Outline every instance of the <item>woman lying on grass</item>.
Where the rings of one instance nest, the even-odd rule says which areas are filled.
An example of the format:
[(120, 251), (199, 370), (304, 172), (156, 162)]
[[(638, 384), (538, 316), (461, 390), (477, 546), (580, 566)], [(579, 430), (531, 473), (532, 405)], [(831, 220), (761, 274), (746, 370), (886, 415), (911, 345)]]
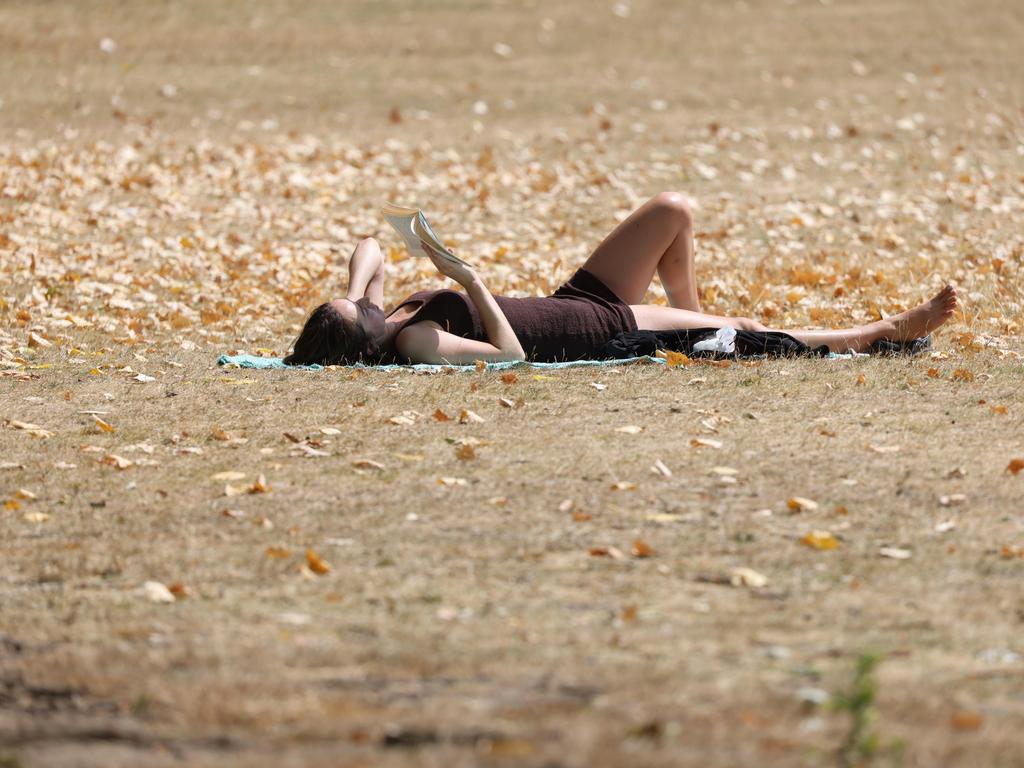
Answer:
[[(474, 270), (447, 259), (424, 244), (424, 248), (439, 271), (461, 285), (465, 293), (448, 290), (417, 292), (384, 315), (384, 264), (378, 243), (370, 238), (359, 243), (350, 261), (348, 296), (322, 304), (312, 312), (285, 362), (289, 364), (347, 364), (363, 361), (466, 364), (479, 360), (490, 362), (523, 360), (554, 361), (596, 358), (608, 340), (623, 332), (642, 330), (656, 331), (732, 327), (738, 330), (765, 331), (770, 329), (748, 318), (710, 315), (701, 312), (695, 275), (692, 214), (682, 195), (662, 192), (640, 207), (609, 234), (575, 274), (549, 297), (522, 298), (494, 297)], [(930, 300), (898, 315), (861, 326), (839, 330), (792, 330), (786, 332), (808, 346), (826, 346), (833, 352), (862, 352), (881, 338), (903, 343), (926, 335), (952, 317), (958, 302), (955, 289), (948, 285)], [(655, 272), (661, 277), (671, 307), (641, 304)]]

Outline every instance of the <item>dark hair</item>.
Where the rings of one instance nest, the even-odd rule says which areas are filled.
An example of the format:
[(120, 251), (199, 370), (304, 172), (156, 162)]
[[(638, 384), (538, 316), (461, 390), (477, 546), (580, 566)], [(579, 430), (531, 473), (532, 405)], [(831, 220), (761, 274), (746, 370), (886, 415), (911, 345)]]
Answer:
[(327, 365), (353, 363), (377, 355), (377, 346), (360, 323), (355, 323), (345, 319), (330, 303), (323, 303), (313, 310), (293, 346), (293, 352), (284, 359), (286, 365), (303, 365), (316, 364)]

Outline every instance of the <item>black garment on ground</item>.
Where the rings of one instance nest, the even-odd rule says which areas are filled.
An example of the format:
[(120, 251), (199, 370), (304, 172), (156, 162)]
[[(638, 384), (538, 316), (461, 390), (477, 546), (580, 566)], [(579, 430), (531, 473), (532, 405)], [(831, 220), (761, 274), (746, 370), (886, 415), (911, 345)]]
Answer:
[[(697, 329), (661, 331), (640, 330), (620, 333), (608, 341), (598, 355), (599, 359), (617, 359), (644, 356), (653, 356), (657, 350), (668, 350), (698, 357), (827, 357), (830, 353), (829, 347), (823, 345), (813, 348), (788, 334), (780, 332), (757, 332), (737, 330), (735, 340), (735, 353), (728, 355), (715, 352), (694, 352), (693, 348), (698, 342), (714, 337), (718, 328), (699, 328)], [(931, 337), (927, 336), (907, 342), (898, 342), (882, 339), (871, 344), (870, 354), (895, 356), (919, 354), (931, 348)]]
[[(601, 351), (600, 359), (616, 359), (652, 355), (659, 350), (668, 350), (694, 356), (710, 356), (723, 357), (721, 353), (693, 351), (693, 346), (699, 342), (715, 336), (718, 328), (699, 328), (697, 329), (658, 331), (641, 330), (621, 333), (609, 340)], [(747, 357), (786, 357), (809, 356), (819, 357), (828, 356), (830, 350), (825, 346), (812, 348), (787, 334), (779, 332), (755, 332), (736, 330), (735, 355), (728, 356)]]

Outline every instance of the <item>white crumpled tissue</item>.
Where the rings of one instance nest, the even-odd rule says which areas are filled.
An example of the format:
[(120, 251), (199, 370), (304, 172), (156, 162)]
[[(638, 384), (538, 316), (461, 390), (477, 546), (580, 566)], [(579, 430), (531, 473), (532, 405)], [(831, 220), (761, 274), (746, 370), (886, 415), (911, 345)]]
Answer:
[(714, 352), (728, 354), (733, 354), (735, 351), (735, 346), (736, 330), (727, 326), (717, 330), (715, 336), (703, 340), (697, 343), (693, 347), (693, 351), (698, 352)]

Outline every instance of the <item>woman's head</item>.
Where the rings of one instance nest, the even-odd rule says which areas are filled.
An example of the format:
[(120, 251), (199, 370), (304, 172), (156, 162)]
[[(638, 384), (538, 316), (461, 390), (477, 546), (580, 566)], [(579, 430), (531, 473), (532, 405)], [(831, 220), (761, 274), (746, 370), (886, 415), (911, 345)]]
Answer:
[(314, 363), (324, 365), (347, 364), (378, 357), (384, 330), (383, 312), (364, 297), (356, 302), (345, 299), (339, 299), (320, 305), (313, 310), (294, 344), (292, 353), (283, 360), (287, 365), (306, 365)]

